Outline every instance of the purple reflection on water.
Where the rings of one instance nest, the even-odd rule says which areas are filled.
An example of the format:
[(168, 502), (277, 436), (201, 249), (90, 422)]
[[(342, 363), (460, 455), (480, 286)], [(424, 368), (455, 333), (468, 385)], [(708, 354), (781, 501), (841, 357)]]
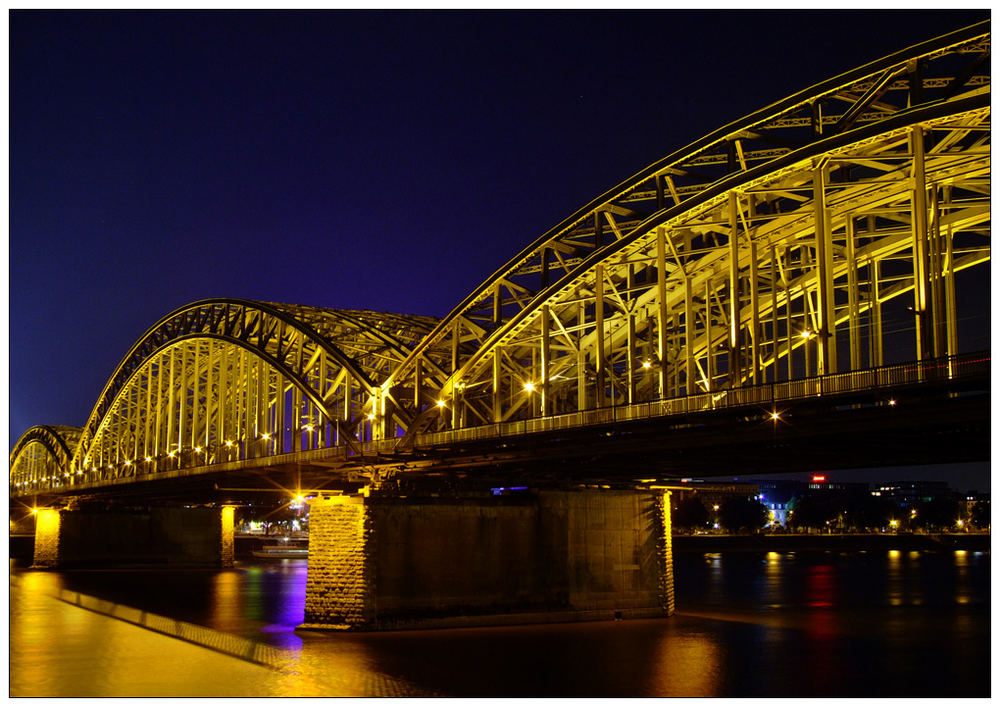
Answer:
[(268, 601), (261, 618), (269, 622), (259, 629), (264, 634), (263, 639), (268, 643), (282, 648), (296, 650), (301, 649), (302, 641), (293, 631), (303, 622), (305, 601), (307, 570), (307, 560), (284, 560), (247, 568), (248, 592), (257, 593)]

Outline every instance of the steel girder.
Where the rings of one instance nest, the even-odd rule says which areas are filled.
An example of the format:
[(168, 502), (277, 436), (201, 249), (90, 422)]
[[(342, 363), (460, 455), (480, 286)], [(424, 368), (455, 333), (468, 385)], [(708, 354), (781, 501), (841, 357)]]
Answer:
[(56, 483), (62, 483), (69, 475), (70, 461), (80, 439), (82, 429), (77, 427), (40, 425), (33, 427), (26, 431), (18, 441), (10, 455), (10, 484), (12, 488), (25, 493)]
[[(883, 309), (903, 292), (914, 291), (915, 359), (956, 352), (955, 272), (989, 260), (989, 27), (985, 22), (904, 51), (819, 84), (730, 125), (656, 163), (599, 197), (535, 241), (455, 308), (391, 376), (385, 386), (423, 386), (408, 435), (672, 396), (882, 364), (885, 360)], [(435, 385), (418, 374), (426, 366), (450, 372), (443, 384)]]
[[(111, 478), (149, 474), (169, 469), (312, 449), (368, 438), (380, 438), (393, 426), (409, 422), (394, 415), (392, 401), (381, 394), (380, 384), (436, 322), (431, 318), (309, 307), (233, 299), (217, 299), (193, 303), (167, 315), (146, 332), (130, 350), (107, 383), (85, 427), (77, 431), (61, 456), (54, 454), (60, 474), (44, 474), (47, 488)], [(37, 450), (30, 444), (45, 428), (33, 428), (14, 449), (19, 458)], [(12, 453), (12, 473), (21, 467)]]
[[(101, 481), (399, 436), (399, 449), (423, 432), (542, 417), (627, 403), (685, 398), (709, 405), (744, 386), (875, 367), (898, 360), (938, 358), (959, 353), (956, 273), (989, 261), (990, 80), (988, 23), (982, 23), (858, 68), (752, 114), (661, 160), (595, 199), (536, 240), (467, 297), (444, 319), (227, 299), (196, 302), (163, 317), (135, 344), (112, 375), (82, 431), (63, 434), (63, 451), (42, 433), (28, 432), (11, 454), (12, 496), (77, 482), (100, 486)], [(32, 489), (12, 484), (34, 458)]]

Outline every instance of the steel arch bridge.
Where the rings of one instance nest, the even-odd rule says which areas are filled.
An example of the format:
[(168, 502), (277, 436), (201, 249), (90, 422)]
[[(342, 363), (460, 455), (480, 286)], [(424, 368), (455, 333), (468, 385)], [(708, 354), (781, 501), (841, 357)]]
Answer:
[(990, 263), (990, 34), (987, 22), (923, 43), (836, 77), (747, 116), (654, 163), (598, 197), (535, 240), (473, 291), (444, 319), (226, 299), (195, 302), (162, 318), (131, 348), (109, 380), (83, 428), (32, 427), (11, 452), (11, 495), (90, 488), (287, 457), (369, 460), (431, 444), (489, 436), (501, 428), (523, 432), (584, 424), (613, 414), (659, 416), (751, 402), (839, 393), (888, 381), (918, 383), (931, 376), (954, 377), (989, 360), (960, 349), (959, 326), (986, 293), (966, 287), (960, 273)]

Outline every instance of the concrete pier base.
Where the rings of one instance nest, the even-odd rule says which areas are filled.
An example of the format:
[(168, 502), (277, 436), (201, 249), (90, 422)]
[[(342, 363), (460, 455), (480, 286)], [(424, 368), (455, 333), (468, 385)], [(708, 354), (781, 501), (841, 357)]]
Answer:
[(103, 567), (126, 564), (225, 567), (233, 567), (233, 508), (179, 508), (155, 507), (143, 512), (109, 511), (75, 511), (51, 509), (39, 509), (36, 522), (33, 568)]
[(311, 506), (309, 560), (304, 629), (371, 630), (611, 619), (672, 615), (674, 608), (669, 503), (664, 492), (590, 491), (549, 491), (511, 496), (466, 498), (402, 498), (357, 495), (315, 499)]

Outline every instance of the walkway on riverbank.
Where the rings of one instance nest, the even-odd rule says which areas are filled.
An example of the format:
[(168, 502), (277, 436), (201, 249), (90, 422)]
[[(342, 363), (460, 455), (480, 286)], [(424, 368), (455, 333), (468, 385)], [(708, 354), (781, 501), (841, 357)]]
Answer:
[(48, 577), (45, 573), (28, 572), (10, 581), (10, 697), (29, 697), (277, 696), (295, 694), (320, 694), (294, 676), (159, 633), (66, 602), (49, 595)]

